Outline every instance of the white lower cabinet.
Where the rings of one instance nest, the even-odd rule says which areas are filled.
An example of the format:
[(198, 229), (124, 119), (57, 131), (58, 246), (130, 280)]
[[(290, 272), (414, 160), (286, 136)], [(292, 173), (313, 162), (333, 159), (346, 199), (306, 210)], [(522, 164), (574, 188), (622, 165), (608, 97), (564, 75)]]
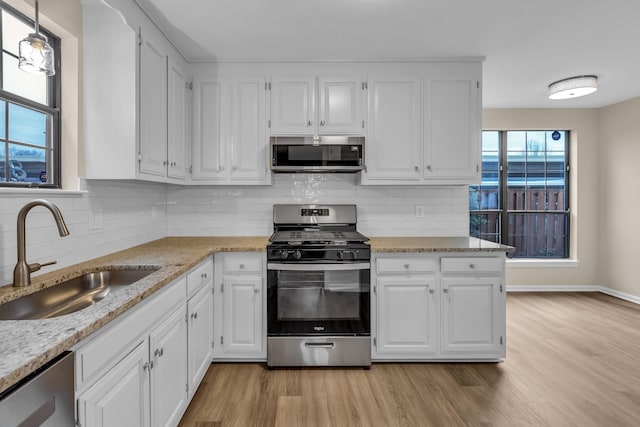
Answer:
[(443, 254), (425, 255), (409, 254), (382, 254), (374, 256), (373, 269), (374, 287), (372, 307), (373, 360), (494, 360), (505, 356), (505, 328), (504, 253), (481, 256), (467, 256), (459, 254)]
[(215, 312), (214, 329), (214, 359), (266, 360), (266, 304), (264, 267), (265, 261), (264, 252), (246, 253), (221, 253), (215, 255), (214, 314)]
[(213, 289), (212, 285), (213, 273), (211, 275), (208, 285), (200, 289), (188, 302), (187, 308), (188, 312), (188, 369), (189, 391), (189, 398), (192, 397), (203, 378), (211, 362), (213, 342)]
[(189, 402), (211, 362), (213, 319), (212, 289), (213, 261), (208, 259), (131, 310), (98, 331), (75, 347), (76, 355), (76, 391), (78, 414), (78, 424), (84, 427), (136, 427), (177, 426)]
[(141, 342), (106, 375), (79, 397), (77, 402), (79, 419), (79, 425), (100, 427), (117, 426), (146, 427), (150, 426), (150, 415), (148, 411), (150, 390), (147, 369), (149, 362), (147, 342)]
[(151, 426), (172, 426), (177, 425), (187, 405), (188, 390), (187, 383), (187, 341), (186, 306), (182, 305), (170, 315), (149, 336), (150, 352), (151, 412)]

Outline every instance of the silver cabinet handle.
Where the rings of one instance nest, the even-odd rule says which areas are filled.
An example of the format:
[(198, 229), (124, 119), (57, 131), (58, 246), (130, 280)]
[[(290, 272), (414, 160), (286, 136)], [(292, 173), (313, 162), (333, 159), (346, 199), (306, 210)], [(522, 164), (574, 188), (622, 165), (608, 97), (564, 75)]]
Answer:
[(419, 167), (418, 166), (414, 166), (414, 169), (417, 173), (419, 171)]
[(428, 171), (432, 171), (432, 166), (431, 165), (427, 165), (427, 169)]
[(432, 294), (436, 293), (435, 292), (435, 290), (433, 289), (429, 289), (429, 293)]
[(444, 288), (443, 291), (444, 293), (448, 293), (449, 291), (449, 289), (448, 288)]
[(323, 126), (325, 126), (325, 122), (323, 119), (321, 122), (320, 120), (320, 125)]
[(198, 314), (199, 313), (195, 312), (191, 314), (191, 318), (193, 319), (197, 319), (198, 315)]
[(149, 361), (143, 365), (143, 370), (149, 370), (153, 369), (153, 365), (154, 365), (153, 361)]
[(472, 269), (475, 269), (476, 267), (476, 265), (475, 264), (471, 264), (468, 266)]
[(163, 348), (159, 348), (161, 349), (156, 349), (154, 353), (155, 356), (157, 357), (161, 357), (163, 354)]
[(411, 268), (410, 267), (410, 264), (404, 264), (404, 268), (407, 269)]
[(308, 127), (312, 126), (313, 122), (309, 120), (307, 123), (307, 125)]
[(245, 269), (245, 264), (239, 264), (239, 268), (241, 269)]

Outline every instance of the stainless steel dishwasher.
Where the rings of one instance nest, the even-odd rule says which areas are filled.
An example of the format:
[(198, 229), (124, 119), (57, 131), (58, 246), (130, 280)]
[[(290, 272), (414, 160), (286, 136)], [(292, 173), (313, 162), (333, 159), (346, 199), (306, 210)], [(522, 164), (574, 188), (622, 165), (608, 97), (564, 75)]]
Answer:
[(22, 427), (52, 427), (73, 426), (75, 422), (74, 401), (74, 352), (66, 352), (0, 395), (0, 422), (1, 426)]

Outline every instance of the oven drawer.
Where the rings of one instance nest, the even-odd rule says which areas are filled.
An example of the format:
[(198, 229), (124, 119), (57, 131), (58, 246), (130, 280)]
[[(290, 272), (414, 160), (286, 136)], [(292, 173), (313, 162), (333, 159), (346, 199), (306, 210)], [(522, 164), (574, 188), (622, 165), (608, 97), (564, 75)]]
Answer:
[(230, 256), (223, 256), (223, 270), (225, 274), (263, 273), (263, 265), (262, 258), (259, 253), (253, 254), (241, 254), (235, 253)]
[(376, 261), (376, 269), (377, 273), (437, 273), (437, 263), (436, 259), (426, 258), (378, 258)]
[(441, 258), (441, 269), (442, 273), (500, 273), (502, 270), (502, 260), (498, 258), (463, 257), (458, 258)]

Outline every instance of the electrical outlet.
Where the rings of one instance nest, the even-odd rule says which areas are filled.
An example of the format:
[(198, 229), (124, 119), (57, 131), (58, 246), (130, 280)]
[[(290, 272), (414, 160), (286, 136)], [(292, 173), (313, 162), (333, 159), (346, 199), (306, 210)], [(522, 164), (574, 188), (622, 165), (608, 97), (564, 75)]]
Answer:
[(89, 212), (88, 230), (94, 230), (103, 228), (103, 211), (101, 210), (93, 210)]
[(415, 216), (416, 218), (420, 218), (424, 217), (425, 207), (421, 205), (415, 205)]

